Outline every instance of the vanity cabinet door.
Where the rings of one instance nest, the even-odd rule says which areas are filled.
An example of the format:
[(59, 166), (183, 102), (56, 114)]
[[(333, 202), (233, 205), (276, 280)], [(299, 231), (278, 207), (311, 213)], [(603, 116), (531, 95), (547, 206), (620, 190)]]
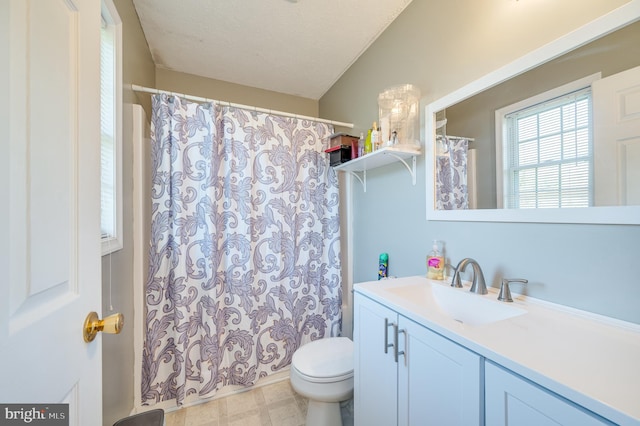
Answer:
[(572, 426), (609, 425), (613, 424), (575, 404), (551, 393), (543, 388), (509, 371), (490, 362), (485, 362), (485, 406), (486, 424), (494, 426), (552, 426), (563, 425)]
[(394, 359), (394, 348), (390, 346), (385, 354), (385, 332), (389, 343), (394, 343), (394, 328), (390, 324), (397, 324), (398, 314), (392, 310), (363, 296), (356, 293), (354, 307), (354, 421), (356, 426), (391, 426), (397, 424), (397, 364)]
[(440, 425), (457, 426), (455, 425), (477, 426), (483, 424), (483, 415), (481, 369), (482, 358), (477, 354), (406, 318), (400, 316), (401, 342), (404, 346), (405, 356), (399, 359), (399, 425), (413, 425), (417, 426)]

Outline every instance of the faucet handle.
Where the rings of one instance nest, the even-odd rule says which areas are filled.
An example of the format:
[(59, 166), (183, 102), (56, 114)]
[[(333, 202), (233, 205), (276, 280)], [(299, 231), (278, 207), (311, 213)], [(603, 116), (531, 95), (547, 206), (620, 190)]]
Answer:
[(448, 266), (451, 267), (454, 271), (454, 272), (451, 283), (451, 287), (459, 288), (463, 288), (461, 281), (459, 271), (460, 273), (459, 269), (451, 264), (445, 263), (445, 269), (447, 265)]
[(515, 282), (524, 284), (528, 283), (528, 279), (516, 279), (504, 278), (502, 280), (499, 294), (498, 299), (500, 301), (509, 302), (513, 302), (510, 290), (509, 283)]

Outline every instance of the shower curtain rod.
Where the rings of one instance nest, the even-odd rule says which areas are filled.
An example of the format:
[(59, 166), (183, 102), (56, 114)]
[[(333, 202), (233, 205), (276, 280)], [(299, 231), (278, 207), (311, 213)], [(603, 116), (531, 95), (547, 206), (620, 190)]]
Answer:
[(169, 91), (160, 90), (154, 88), (150, 88), (132, 84), (132, 90), (140, 92), (155, 94), (164, 94), (177, 96), (186, 99), (198, 102), (209, 102), (241, 109), (272, 114), (281, 116), (294, 118), (329, 124), (336, 126), (350, 128), (354, 128), (354, 124), (301, 115), (285, 112), (240, 104), (206, 98)]
[(446, 136), (449, 139), (465, 139), (471, 142), (475, 142), (475, 138), (465, 137), (456, 136), (450, 135), (443, 135), (439, 134), (435, 136), (437, 137), (435, 138), (440, 139)]

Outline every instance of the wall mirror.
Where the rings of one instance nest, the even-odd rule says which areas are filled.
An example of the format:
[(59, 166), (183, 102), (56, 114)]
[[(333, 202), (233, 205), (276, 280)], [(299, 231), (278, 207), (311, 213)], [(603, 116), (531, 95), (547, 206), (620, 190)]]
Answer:
[[(640, 0), (633, 1), (426, 106), (426, 182), (427, 220), (561, 223), (640, 224)], [(461, 157), (468, 166), (464, 195), (458, 199), (460, 169), (453, 167)]]

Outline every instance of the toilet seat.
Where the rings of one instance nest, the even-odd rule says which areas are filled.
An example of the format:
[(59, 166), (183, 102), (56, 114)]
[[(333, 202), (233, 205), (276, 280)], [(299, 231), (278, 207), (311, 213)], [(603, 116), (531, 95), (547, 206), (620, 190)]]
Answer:
[(301, 378), (309, 382), (318, 383), (331, 383), (345, 380), (353, 378), (353, 372), (342, 375), (326, 377), (316, 377), (307, 375), (301, 372), (294, 366), (292, 368), (294, 369), (296, 374)]
[(293, 355), (291, 365), (302, 378), (311, 382), (322, 383), (335, 382), (349, 379), (353, 377), (353, 342), (349, 339), (345, 337), (336, 337), (316, 340), (308, 343), (299, 348)]

